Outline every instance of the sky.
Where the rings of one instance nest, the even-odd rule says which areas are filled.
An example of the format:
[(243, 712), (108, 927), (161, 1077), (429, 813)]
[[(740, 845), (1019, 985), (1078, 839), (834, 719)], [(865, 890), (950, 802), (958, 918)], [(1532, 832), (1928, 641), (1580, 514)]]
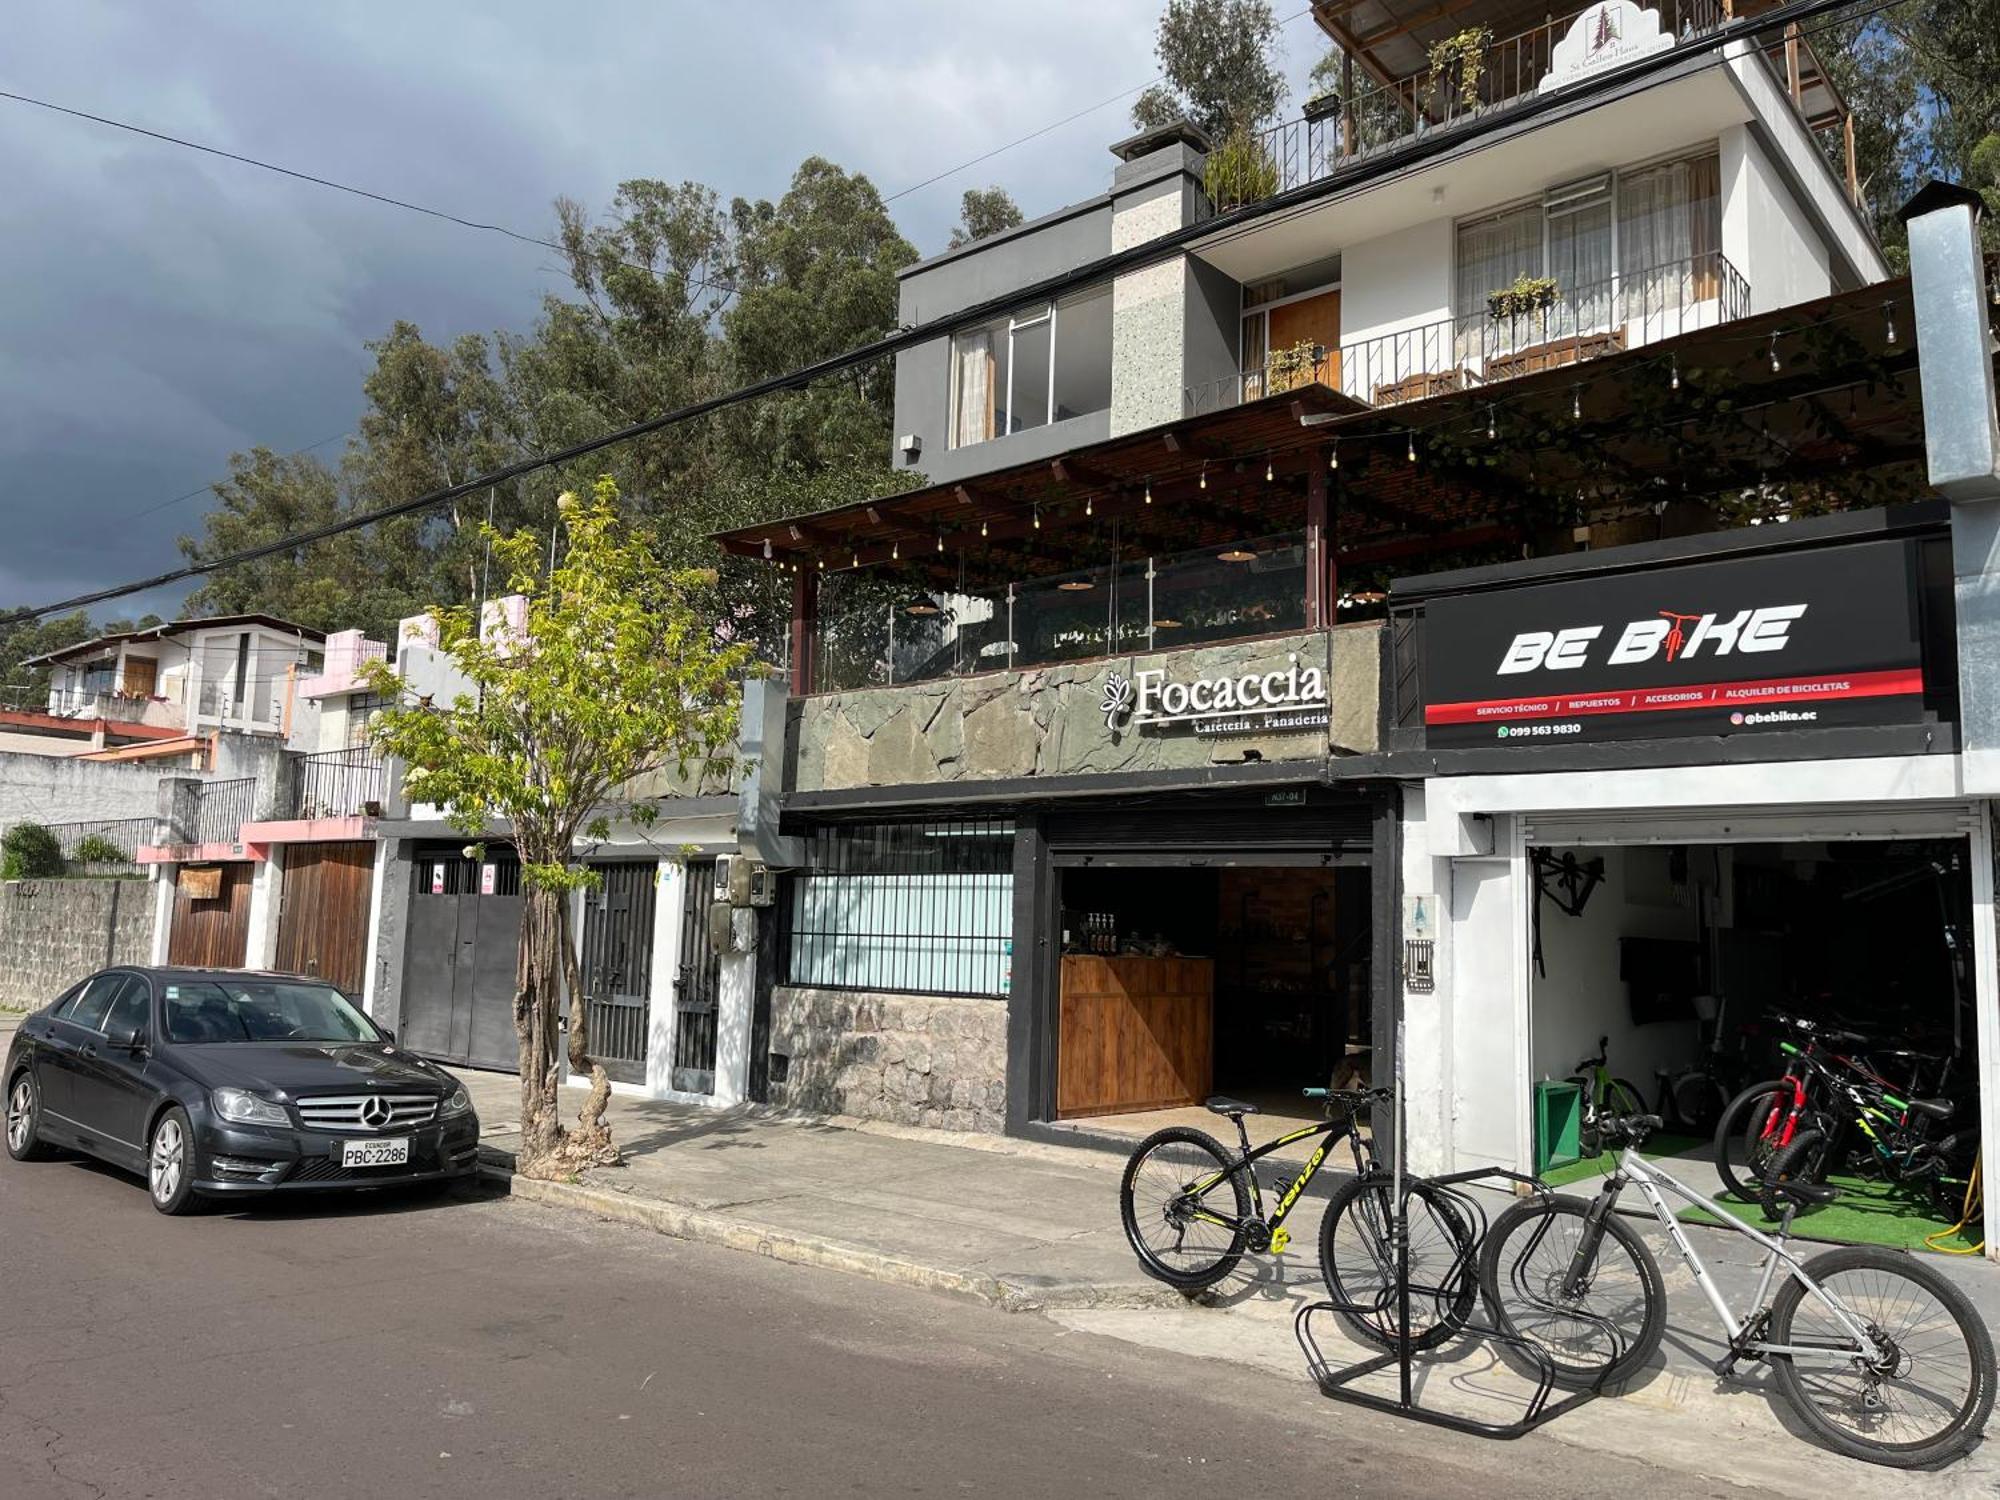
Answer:
[[(816, 153), (869, 176), (886, 196), (1157, 76), (1152, 34), (1162, 0), (1017, 0), (1001, 9), (935, 0), (823, 0), (752, 5), (615, 0), (561, 7), (511, 0), (284, 4), (209, 0), (132, 7), (95, 0), (11, 0), (0, 87), (551, 239), (558, 194), (601, 209), (628, 178), (703, 181), (728, 197), (779, 197), (800, 160)], [(169, 568), (212, 496), (167, 503), (226, 474), (229, 455), (261, 443), (283, 453), (345, 434), (359, 416), (367, 343), (403, 317), (439, 343), (465, 331), (528, 330), (545, 295), (566, 290), (553, 253), (0, 98), (0, 476), (8, 525), (0, 545), (0, 609), (42, 603)], [(1004, 185), (1030, 217), (1104, 189), (1114, 162), (1105, 148), (1130, 130), (1130, 97), (890, 204), (903, 233), (926, 255), (944, 247), (965, 187)], [(1303, 5), (1279, 2), (1293, 97), (1321, 46)], [(175, 609), (177, 589), (98, 607), (98, 617)]]

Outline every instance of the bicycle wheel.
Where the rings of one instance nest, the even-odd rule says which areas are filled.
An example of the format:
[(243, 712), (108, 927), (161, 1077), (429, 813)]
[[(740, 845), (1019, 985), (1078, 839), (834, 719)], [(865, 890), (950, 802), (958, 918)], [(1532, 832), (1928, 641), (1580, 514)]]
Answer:
[(1761, 1196), (1762, 1177), (1776, 1153), (1804, 1122), (1787, 1130), (1793, 1083), (1786, 1079), (1773, 1079), (1751, 1085), (1729, 1102), (1715, 1128), (1714, 1160), (1726, 1190), (1739, 1199), (1754, 1202)]
[[(1322, 1272), (1342, 1322), (1362, 1341), (1384, 1349), (1400, 1350), (1404, 1335), (1396, 1284), (1396, 1255), (1390, 1237), (1393, 1185), (1388, 1175), (1354, 1177), (1332, 1195), (1322, 1220), (1320, 1246)], [(1410, 1320), (1412, 1349), (1428, 1350), (1451, 1339), (1470, 1317), (1477, 1300), (1476, 1257), (1472, 1228), (1448, 1195), (1426, 1183), (1412, 1180), (1409, 1215)]]
[(1213, 1137), (1192, 1128), (1169, 1127), (1145, 1139), (1128, 1160), (1120, 1190), (1121, 1215), (1127, 1237), (1147, 1274), (1185, 1291), (1201, 1290), (1226, 1277), (1240, 1259), (1246, 1238), (1241, 1224), (1251, 1213), (1251, 1197), (1245, 1172)]
[(1671, 1102), (1674, 1118), (1686, 1128), (1696, 1131), (1711, 1131), (1730, 1101), (1722, 1086), (1712, 1075), (1701, 1071), (1681, 1075), (1672, 1085)]
[(1817, 1129), (1806, 1128), (1797, 1132), (1789, 1144), (1772, 1156), (1764, 1171), (1761, 1181), (1766, 1185), (1795, 1179), (1810, 1184), (1823, 1183), (1831, 1166), (1830, 1142), (1826, 1135)]
[(1583, 1199), (1550, 1196), (1526, 1200), (1501, 1213), (1488, 1232), (1481, 1257), (1480, 1285), (1497, 1328), (1533, 1343), (1552, 1364), (1555, 1383), (1571, 1390), (1615, 1384), (1642, 1366), (1654, 1354), (1664, 1333), (1665, 1295), (1658, 1265), (1638, 1234), (1614, 1212), (1607, 1214), (1595, 1256), (1572, 1291), (1564, 1291), (1583, 1238), (1591, 1205)]
[[(1827, 1444), (1846, 1456), (1898, 1468), (1924, 1467), (1956, 1456), (1977, 1441), (1991, 1413), (1995, 1396), (1995, 1355), (1989, 1331), (1965, 1293), (1938, 1271), (1909, 1254), (1853, 1246), (1829, 1252), (1804, 1264), (1802, 1272), (1850, 1313), (1881, 1344), (1886, 1358), (1872, 1369), (1858, 1361), (1772, 1356), (1776, 1382), (1803, 1421)], [(1846, 1349), (1852, 1340), (1830, 1307), (1795, 1275), (1779, 1291), (1772, 1305), (1770, 1342), (1782, 1346)]]

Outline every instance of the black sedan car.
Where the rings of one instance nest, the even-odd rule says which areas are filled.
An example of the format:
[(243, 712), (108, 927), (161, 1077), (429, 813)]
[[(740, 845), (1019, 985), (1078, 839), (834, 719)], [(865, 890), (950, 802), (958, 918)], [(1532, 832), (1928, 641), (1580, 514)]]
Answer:
[(154, 1206), (165, 1214), (188, 1213), (201, 1199), (418, 1183), (446, 1184), (475, 1170), (479, 1125), (465, 1090), (445, 1071), (404, 1051), (338, 990), (318, 980), (274, 973), (122, 967), (95, 974), (19, 1024), (4, 1064), (5, 1136), (9, 1157), (29, 1161), (52, 1147), (75, 1148), (146, 1176)]

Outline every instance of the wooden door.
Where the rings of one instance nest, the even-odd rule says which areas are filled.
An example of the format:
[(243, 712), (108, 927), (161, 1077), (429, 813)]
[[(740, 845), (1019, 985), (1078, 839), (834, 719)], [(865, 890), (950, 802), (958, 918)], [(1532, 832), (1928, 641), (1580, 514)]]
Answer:
[(177, 869), (175, 899), (169, 937), (168, 962), (174, 965), (202, 968), (242, 968), (246, 959), (250, 897), (254, 866), (248, 862), (229, 862), (213, 866), (182, 866)]
[(1061, 957), (1061, 978), (1057, 1101), (1059, 1118), (1184, 1106), (1201, 1101), (1212, 1088), (1213, 1032), (1213, 965), (1207, 959), (1070, 954)]
[(358, 997), (364, 986), (375, 844), (371, 842), (296, 845), (287, 850), (274, 965), (281, 971), (318, 977)]
[(1337, 388), (1339, 384), (1340, 314), (1340, 292), (1335, 290), (1273, 308), (1269, 314), (1268, 350), (1272, 359), (1285, 354), (1301, 344), (1313, 345), (1325, 351), (1322, 363), (1293, 380), (1292, 384), (1304, 384), (1314, 379)]

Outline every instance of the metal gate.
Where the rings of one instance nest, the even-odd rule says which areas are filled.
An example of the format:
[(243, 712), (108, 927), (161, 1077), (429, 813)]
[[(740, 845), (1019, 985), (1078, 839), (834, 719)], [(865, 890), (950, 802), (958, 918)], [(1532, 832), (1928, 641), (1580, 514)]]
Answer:
[(173, 965), (206, 968), (241, 968), (246, 962), (250, 899), (254, 868), (251, 863), (234, 861), (212, 866), (181, 866), (176, 873), (174, 902), (169, 935), (168, 962)]
[(718, 1041), (717, 1025), (720, 981), (719, 957), (711, 942), (708, 921), (716, 864), (715, 860), (691, 860), (686, 864), (679, 965), (674, 984), (675, 1002), (674, 1047), (671, 1086), (679, 1092), (713, 1094)]
[(585, 895), (581, 964), (590, 1053), (614, 1080), (645, 1083), (649, 1026), (649, 1005), (657, 868), (653, 863), (607, 862), (592, 865), (602, 883)]
[(483, 862), (466, 859), (456, 847), (417, 850), (407, 936), (401, 1038), (410, 1051), (448, 1063), (517, 1072), (519, 1047), (512, 1014), (522, 907), (519, 866), (511, 849), (490, 846)]

